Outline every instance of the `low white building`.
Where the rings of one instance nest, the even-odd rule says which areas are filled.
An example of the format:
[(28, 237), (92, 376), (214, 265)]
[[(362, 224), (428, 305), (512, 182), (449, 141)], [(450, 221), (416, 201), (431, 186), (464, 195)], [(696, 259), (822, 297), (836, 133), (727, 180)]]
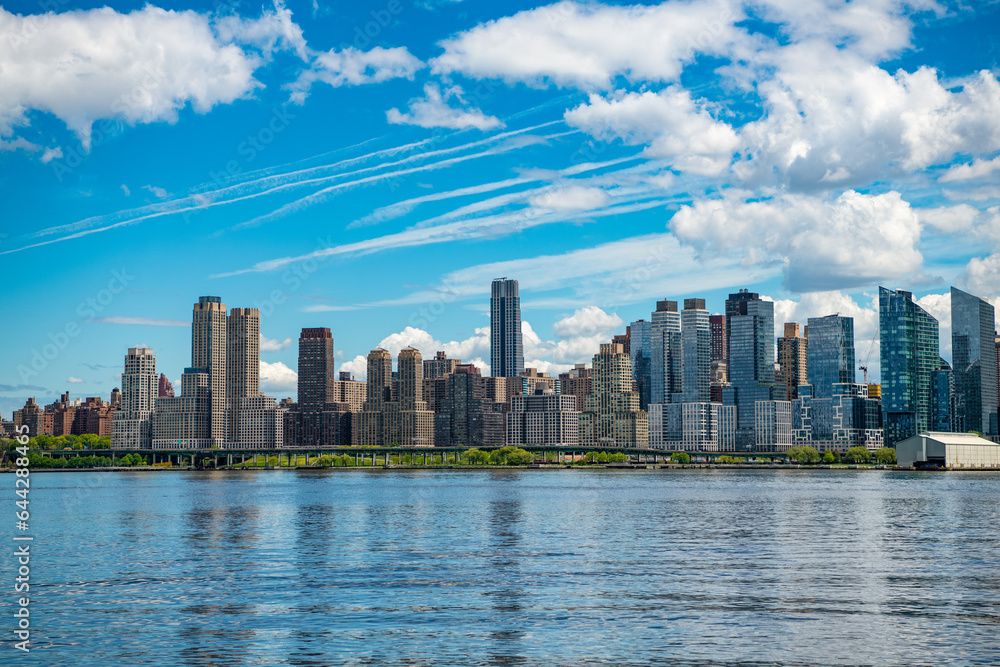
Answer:
[(1000, 468), (1000, 445), (970, 433), (955, 433), (927, 432), (896, 443), (897, 465), (904, 466), (935, 465), (947, 468)]

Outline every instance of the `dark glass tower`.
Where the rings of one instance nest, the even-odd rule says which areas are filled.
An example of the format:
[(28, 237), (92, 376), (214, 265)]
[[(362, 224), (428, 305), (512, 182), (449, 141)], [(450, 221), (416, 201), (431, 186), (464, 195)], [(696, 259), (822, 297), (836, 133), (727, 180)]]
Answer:
[(963, 432), (976, 431), (984, 435), (997, 435), (996, 354), (994, 334), (995, 318), (994, 308), (985, 300), (952, 287), (951, 294), (953, 369), (956, 402), (955, 429)]
[(494, 279), (491, 288), (491, 369), (493, 377), (515, 377), (523, 374), (524, 365), (518, 281), (506, 278)]
[(808, 319), (807, 374), (808, 382), (813, 388), (813, 397), (818, 398), (830, 398), (833, 394), (833, 384), (855, 382), (855, 355), (853, 318), (836, 315)]
[(940, 363), (939, 350), (938, 321), (914, 302), (910, 292), (879, 287), (879, 319), (882, 410), (884, 414), (885, 442), (887, 446), (894, 446), (896, 442), (929, 430), (932, 425), (932, 411), (935, 400), (935, 375)]

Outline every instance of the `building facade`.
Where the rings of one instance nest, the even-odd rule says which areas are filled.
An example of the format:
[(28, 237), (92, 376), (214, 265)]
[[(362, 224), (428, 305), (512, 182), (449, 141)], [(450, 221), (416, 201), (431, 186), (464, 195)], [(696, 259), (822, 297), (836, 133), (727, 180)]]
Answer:
[(508, 445), (519, 446), (570, 446), (579, 444), (580, 413), (575, 397), (571, 395), (557, 395), (551, 391), (540, 387), (534, 395), (520, 395), (512, 397), (510, 412), (506, 415), (507, 421), (506, 441)]
[(648, 446), (648, 413), (639, 409), (639, 397), (632, 387), (631, 359), (620, 344), (600, 344), (600, 352), (594, 356), (592, 368), (593, 392), (584, 398), (584, 410), (580, 418), (580, 444), (588, 446), (643, 447)]
[(156, 370), (156, 358), (151, 348), (129, 348), (124, 359), (124, 369), (121, 380), (122, 397), (120, 409), (115, 411), (112, 423), (112, 446), (116, 448), (147, 449), (151, 447), (152, 435), (151, 416), (156, 406), (161, 382)]
[(492, 375), (500, 377), (516, 377), (522, 375), (524, 370), (523, 346), (518, 281), (500, 277), (493, 281), (491, 287), (491, 365)]
[(973, 431), (985, 436), (997, 436), (997, 393), (995, 329), (995, 314), (993, 306), (986, 300), (951, 287), (952, 345), (955, 399), (955, 425), (958, 432)]
[(837, 384), (853, 384), (855, 380), (856, 368), (853, 318), (836, 315), (808, 319), (809, 342), (808, 347), (808, 383), (812, 385), (814, 398), (830, 398), (833, 394), (833, 387)]

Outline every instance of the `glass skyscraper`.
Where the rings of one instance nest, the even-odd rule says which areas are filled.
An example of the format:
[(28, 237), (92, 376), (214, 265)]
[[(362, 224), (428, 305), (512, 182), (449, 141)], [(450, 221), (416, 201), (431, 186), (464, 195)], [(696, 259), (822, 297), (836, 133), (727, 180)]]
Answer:
[(879, 324), (880, 338), (881, 392), (885, 431), (885, 445), (890, 446), (903, 439), (930, 430), (932, 423), (932, 407), (935, 402), (935, 372), (940, 367), (938, 321), (915, 303), (910, 292), (879, 287)]
[(647, 411), (651, 396), (651, 360), (652, 326), (651, 322), (644, 320), (636, 320), (629, 325), (630, 351), (633, 375), (640, 398), (640, 409)]
[(727, 342), (727, 357), (730, 386), (723, 388), (724, 403), (737, 406), (736, 449), (747, 450), (754, 448), (755, 411), (757, 401), (773, 401), (775, 393), (775, 347), (773, 302), (761, 300), (758, 294), (742, 290), (730, 295), (726, 302)]
[(951, 297), (953, 370), (956, 403), (954, 428), (963, 432), (976, 431), (983, 435), (996, 435), (997, 430), (996, 348), (994, 339), (995, 323), (994, 308), (986, 300), (952, 287)]
[(651, 315), (651, 352), (650, 356), (651, 368), (650, 375), (651, 381), (650, 404), (664, 404), (670, 402), (672, 393), (681, 392), (680, 365), (680, 345), (681, 333), (680, 314), (677, 310), (677, 301), (661, 300), (656, 303), (656, 310)]
[(813, 387), (813, 397), (818, 398), (830, 398), (833, 394), (833, 385), (841, 383), (855, 383), (854, 318), (837, 315), (830, 315), (824, 317), (808, 319), (807, 375), (808, 381)]
[(518, 281), (506, 278), (494, 279), (491, 286), (491, 374), (495, 377), (513, 377), (522, 376), (524, 369), (523, 348)]
[(682, 402), (708, 402), (710, 398), (711, 366), (711, 329), (709, 320), (710, 314), (705, 308), (705, 300), (698, 298), (684, 299), (684, 309), (681, 313), (681, 368)]

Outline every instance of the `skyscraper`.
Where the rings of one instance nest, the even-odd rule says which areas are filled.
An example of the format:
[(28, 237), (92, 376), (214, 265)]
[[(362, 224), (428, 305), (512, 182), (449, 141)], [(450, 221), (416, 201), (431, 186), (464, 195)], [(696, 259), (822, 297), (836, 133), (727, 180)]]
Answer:
[(638, 393), (632, 390), (631, 360), (621, 344), (600, 344), (600, 352), (593, 357), (593, 392), (584, 398), (584, 410), (580, 419), (580, 444), (588, 446), (635, 446), (644, 447), (648, 445), (648, 417), (646, 412), (640, 410)]
[(753, 449), (756, 440), (754, 436), (756, 403), (774, 400), (776, 394), (775, 375), (775, 348), (773, 302), (760, 299), (759, 295), (743, 289), (737, 293), (731, 294), (726, 302), (728, 378), (731, 385), (723, 389), (724, 403), (737, 406), (736, 448), (742, 450)]
[(886, 446), (894, 446), (896, 442), (930, 429), (934, 399), (934, 375), (940, 364), (939, 350), (938, 321), (914, 302), (910, 292), (879, 287), (879, 313), (881, 384), (881, 398), (884, 417), (885, 441)]
[(956, 402), (956, 420), (961, 431), (976, 431), (985, 436), (997, 434), (996, 351), (994, 334), (995, 320), (994, 307), (985, 300), (952, 287), (951, 298), (953, 370)]
[(651, 314), (650, 333), (651, 344), (650, 357), (650, 404), (663, 404), (671, 401), (671, 395), (681, 391), (681, 322), (676, 300), (659, 300), (656, 305), (656, 310)]
[(641, 319), (630, 323), (629, 328), (630, 347), (629, 351), (632, 364), (633, 378), (636, 384), (636, 388), (640, 396), (640, 408), (646, 411), (650, 402), (651, 394), (651, 337), (652, 329), (651, 322)]
[(193, 308), (192, 339), (192, 368), (202, 370), (208, 377), (210, 412), (209, 436), (220, 444), (226, 442), (229, 433), (227, 393), (226, 359), (227, 347), (227, 316), (226, 305), (222, 303), (220, 297), (212, 296), (202, 296)]
[(777, 339), (777, 352), (780, 377), (776, 377), (776, 382), (784, 387), (785, 396), (777, 396), (778, 400), (792, 401), (798, 397), (798, 387), (807, 383), (808, 353), (808, 339), (800, 334), (800, 324), (793, 322), (786, 322), (784, 326), (784, 336)]
[(330, 398), (332, 384), (335, 378), (334, 340), (329, 328), (302, 328), (298, 345), (298, 405), (302, 411), (321, 411)]
[[(302, 328), (298, 344), (298, 400), (293, 409), (285, 413), (285, 442), (291, 445), (334, 446), (350, 444), (351, 438), (350, 406), (341, 400), (342, 396), (336, 390), (338, 383), (335, 379), (334, 340), (329, 328)], [(247, 403), (249, 409), (259, 408), (255, 404)]]
[(151, 348), (129, 348), (124, 360), (124, 371), (121, 378), (122, 388), (121, 407), (114, 412), (112, 426), (112, 445), (118, 448), (149, 448), (151, 444), (151, 426), (150, 417), (156, 403), (159, 386), (159, 379), (156, 372), (156, 359)]
[(226, 394), (229, 405), (229, 442), (235, 442), (237, 438), (241, 399), (257, 399), (260, 394), (259, 388), (260, 368), (260, 311), (256, 308), (231, 308), (227, 318), (226, 347)]
[(818, 398), (829, 398), (834, 394), (833, 386), (840, 383), (851, 384), (855, 383), (855, 367), (854, 325), (853, 318), (836, 315), (808, 319), (808, 381), (813, 387), (813, 397)]
[(705, 300), (700, 298), (689, 298), (684, 300), (684, 309), (681, 313), (681, 402), (706, 402), (710, 401), (711, 361), (711, 339), (710, 314), (705, 308)]
[(512, 279), (500, 278), (493, 281), (491, 287), (491, 365), (492, 375), (496, 377), (515, 377), (521, 375), (524, 369), (523, 346), (518, 282)]

